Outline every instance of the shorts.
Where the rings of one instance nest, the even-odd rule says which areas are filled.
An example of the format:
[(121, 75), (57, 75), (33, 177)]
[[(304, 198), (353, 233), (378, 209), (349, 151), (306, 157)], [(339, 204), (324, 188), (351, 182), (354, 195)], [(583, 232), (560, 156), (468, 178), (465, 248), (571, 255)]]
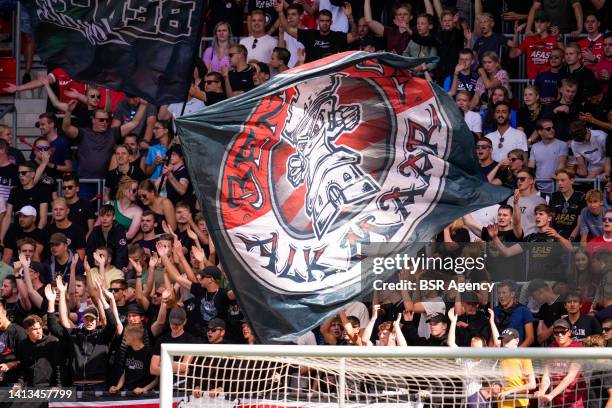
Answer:
[(33, 29), (32, 28), (32, 19), (31, 10), (28, 9), (24, 7), (21, 7), (20, 12), (20, 32), (23, 33), (28, 34), (32, 34)]

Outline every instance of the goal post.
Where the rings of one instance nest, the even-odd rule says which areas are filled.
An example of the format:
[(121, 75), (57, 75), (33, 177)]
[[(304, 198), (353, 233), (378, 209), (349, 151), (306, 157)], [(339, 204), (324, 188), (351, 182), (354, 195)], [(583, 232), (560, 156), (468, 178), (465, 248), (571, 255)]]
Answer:
[[(428, 406), (451, 407), (464, 407), (469, 397), (485, 399), (497, 406), (496, 401), (505, 400), (504, 407), (525, 406), (522, 402), (533, 397), (538, 388), (532, 389), (525, 394), (514, 394), (501, 398), (499, 393), (511, 386), (508, 381), (520, 377), (529, 378), (525, 372), (508, 372), (520, 365), (516, 362), (530, 360), (538, 386), (546, 374), (553, 389), (567, 373), (578, 368), (578, 373), (572, 386), (559, 398), (583, 398), (585, 408), (596, 399), (605, 400), (612, 382), (612, 348), (514, 348), (385, 347), (261, 345), (161, 344), (161, 408), (172, 407), (173, 398), (180, 397), (185, 407), (237, 407), (241, 408), (304, 407), (339, 407), (372, 406), (419, 408)], [(177, 373), (173, 373), (172, 363), (180, 359)]]

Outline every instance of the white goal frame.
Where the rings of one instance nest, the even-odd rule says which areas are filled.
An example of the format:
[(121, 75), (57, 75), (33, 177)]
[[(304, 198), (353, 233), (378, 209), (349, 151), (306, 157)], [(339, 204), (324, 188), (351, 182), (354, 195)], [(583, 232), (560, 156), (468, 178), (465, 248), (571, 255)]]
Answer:
[(511, 349), (462, 347), (458, 348), (444, 347), (381, 347), (311, 346), (281, 345), (174, 344), (161, 344), (160, 408), (171, 408), (173, 400), (173, 380), (172, 365), (173, 357), (183, 355), (229, 357), (239, 356), (244, 357), (262, 357), (269, 356), (292, 357), (316, 357), (337, 358), (340, 376), (338, 386), (340, 399), (337, 406), (342, 407), (343, 403), (344, 390), (346, 386), (344, 365), (347, 359), (359, 358), (450, 359), (462, 358), (469, 359), (480, 359), (521, 358), (537, 360), (559, 360), (602, 359), (612, 361), (612, 348), (521, 348)]

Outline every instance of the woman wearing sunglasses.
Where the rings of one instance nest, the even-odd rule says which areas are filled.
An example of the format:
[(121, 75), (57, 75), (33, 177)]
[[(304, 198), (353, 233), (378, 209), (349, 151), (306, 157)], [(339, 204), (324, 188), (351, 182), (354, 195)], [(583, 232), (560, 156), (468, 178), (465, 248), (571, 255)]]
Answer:
[(515, 189), (517, 180), (516, 179), (517, 174), (527, 163), (526, 153), (521, 149), (514, 149), (508, 153), (507, 159), (502, 160), (488, 175), (488, 179), (490, 183), (503, 186), (508, 188)]

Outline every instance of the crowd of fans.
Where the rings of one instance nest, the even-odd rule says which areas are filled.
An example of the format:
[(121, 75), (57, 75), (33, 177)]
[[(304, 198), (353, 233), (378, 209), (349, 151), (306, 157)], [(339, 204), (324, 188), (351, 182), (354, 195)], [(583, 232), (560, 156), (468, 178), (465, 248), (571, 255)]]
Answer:
[[(414, 67), (414, 74), (441, 84), (456, 101), (474, 138), (483, 180), (515, 191), (507, 201), (462, 217), (441, 231), (429, 253), (438, 256), (487, 256), (487, 270), (458, 275), (432, 271), (401, 272), (395, 279), (438, 279), (461, 282), (497, 282), (494, 292), (379, 291), (299, 338), (298, 344), (481, 347), (569, 347), (612, 346), (612, 186), (609, 182), (612, 150), (607, 134), (612, 128), (610, 81), (612, 65), (612, 2), (603, 0), (464, 1), (460, 0), (415, 0), (388, 2), (322, 0), (264, 1), (224, 0), (210, 3), (205, 26), (213, 39), (197, 61), (187, 102), (156, 107), (137, 97), (73, 81), (61, 68), (5, 90), (11, 93), (45, 87), (50, 108), (39, 116), (40, 134), (27, 158), (13, 146), (13, 136), (9, 127), (0, 127), (0, 240), (2, 244), (0, 318), (0, 386), (32, 387), (74, 385), (78, 390), (147, 393), (158, 387), (161, 343), (255, 343), (255, 339), (222, 270), (197, 204), (179, 140), (175, 136), (174, 119), (254, 88), (289, 68), (347, 50), (387, 51), (413, 57), (439, 56), (439, 60)], [(579, 364), (568, 365), (536, 379), (528, 363), (507, 362), (508, 381), (496, 398), (532, 391), (541, 401), (580, 408), (587, 397)], [(612, 384), (605, 383), (596, 399), (604, 403)], [(106, 180), (103, 193), (85, 180)], [(484, 389), (471, 397), (485, 400)]]

